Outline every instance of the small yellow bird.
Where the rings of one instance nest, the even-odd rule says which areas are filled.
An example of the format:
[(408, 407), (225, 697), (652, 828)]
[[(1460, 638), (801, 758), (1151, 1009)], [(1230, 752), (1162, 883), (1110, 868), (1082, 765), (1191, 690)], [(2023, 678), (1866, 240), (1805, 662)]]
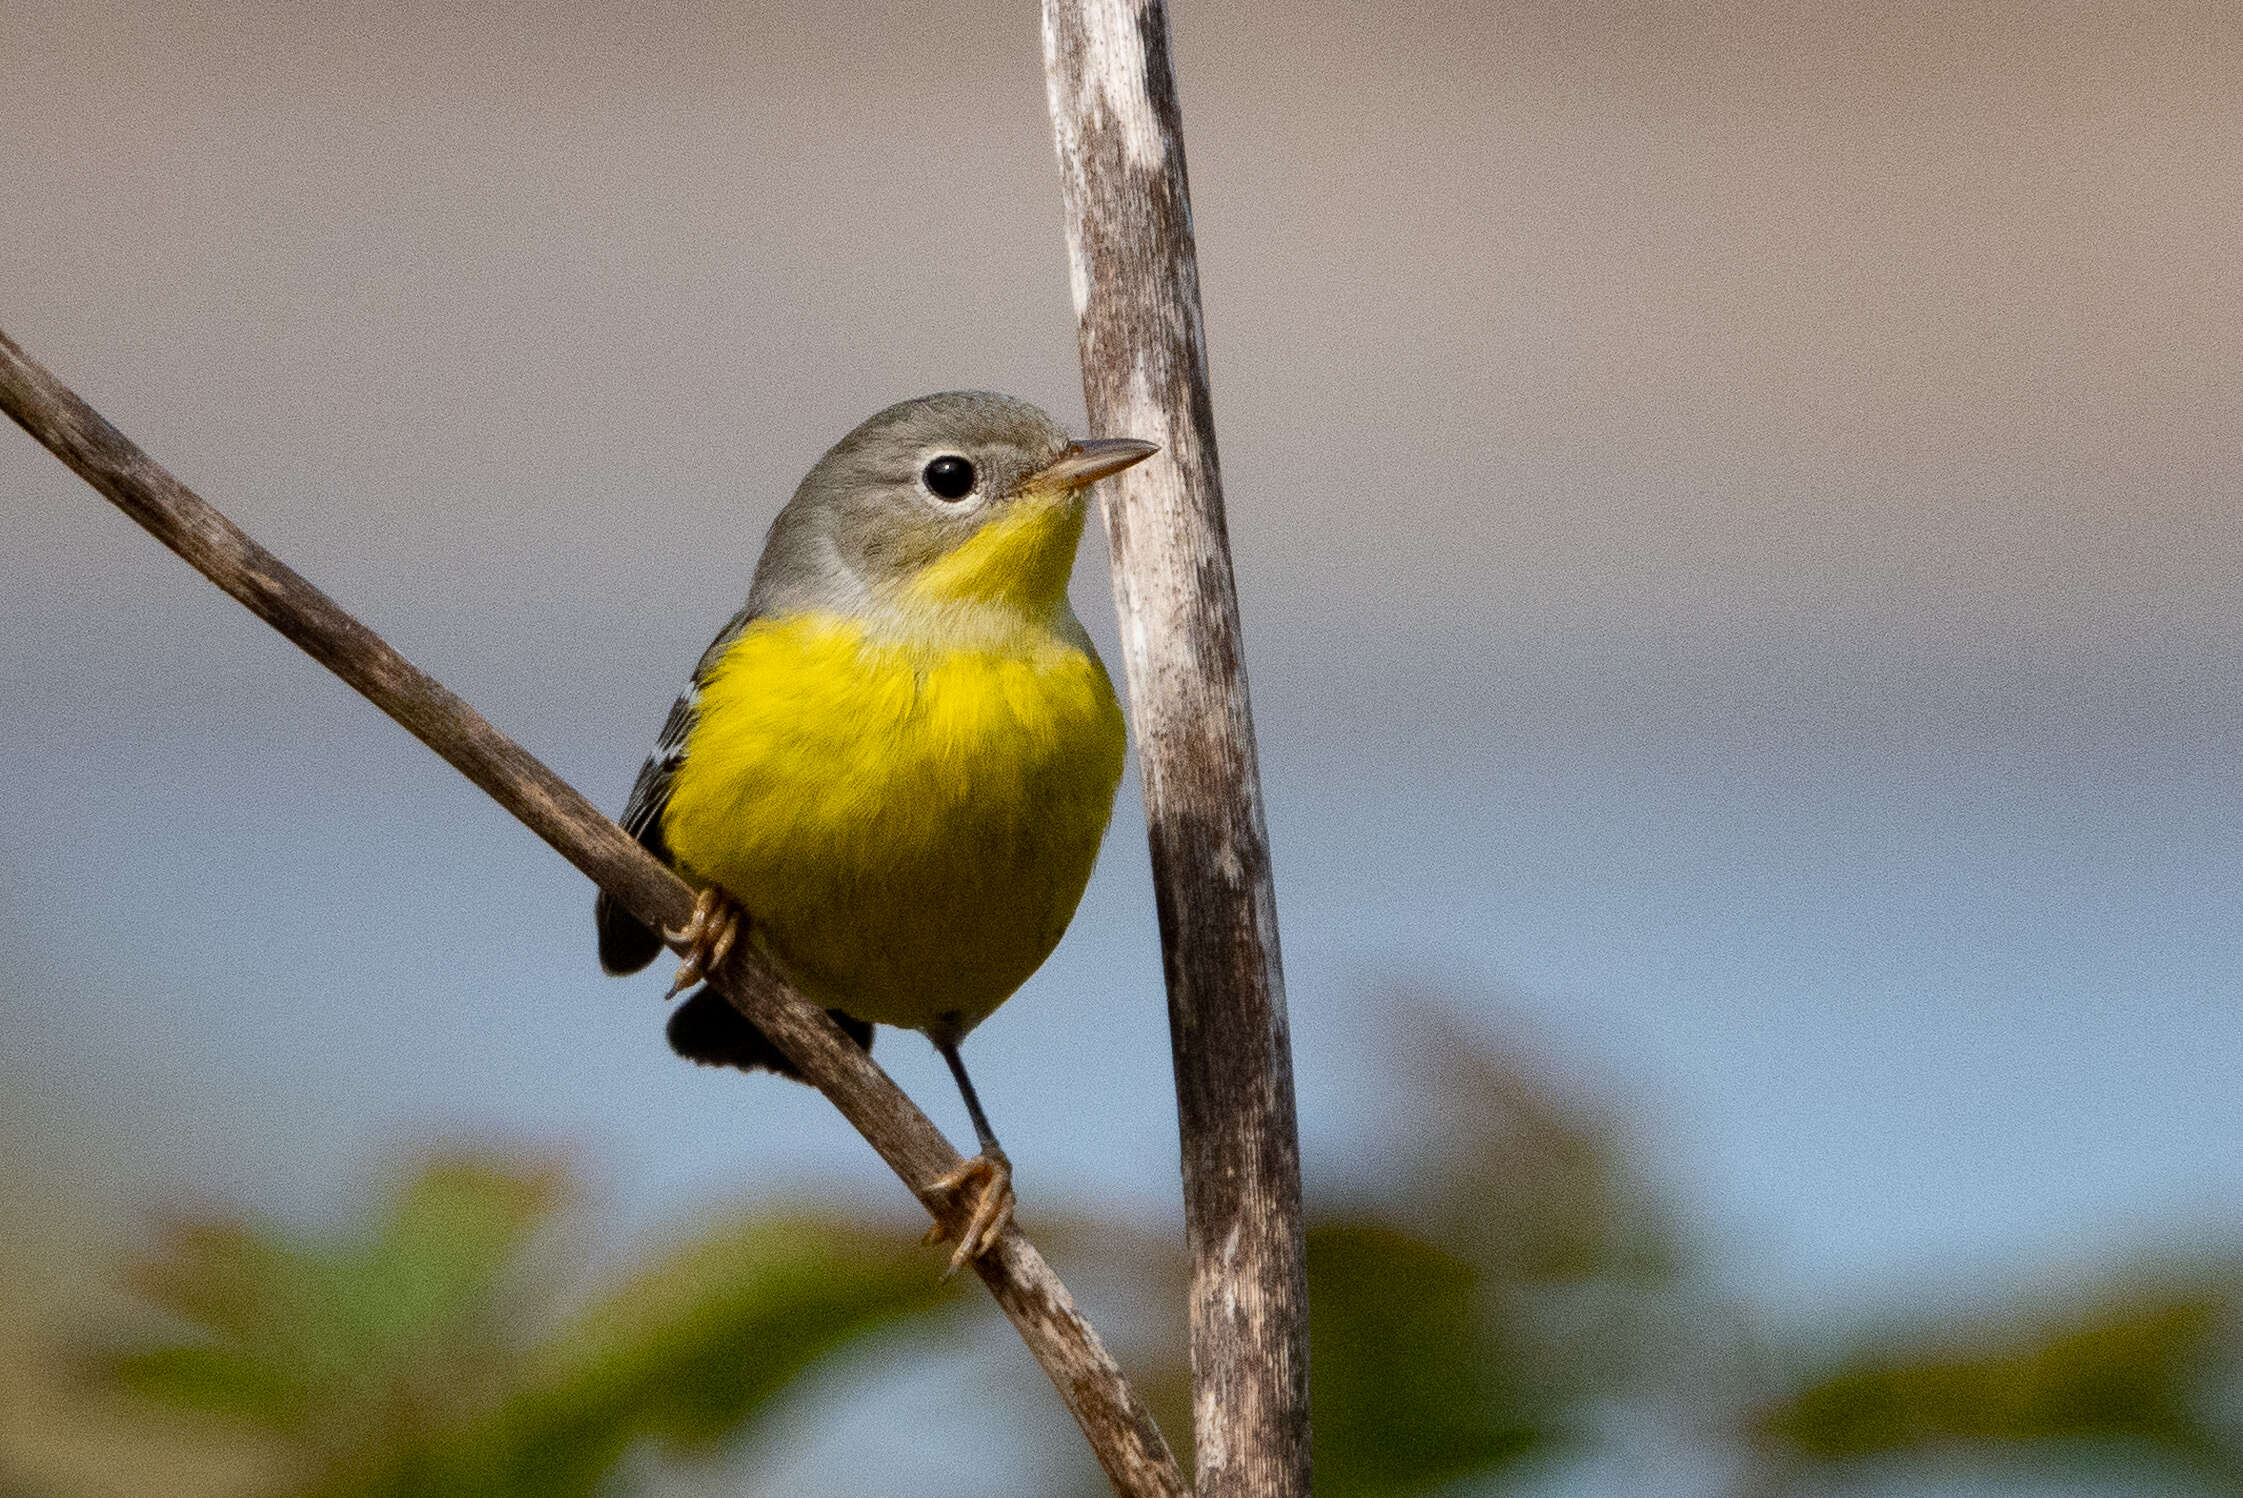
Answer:
[[(876, 1022), (924, 1031), (954, 1073), (981, 1151), (940, 1184), (952, 1192), (979, 1180), (982, 1193), (950, 1270), (993, 1245), (1013, 1214), (1011, 1173), (957, 1052), (961, 1039), (1023, 984), (1056, 946), (1080, 899), (1109, 819), (1125, 756), (1125, 725), (1108, 676), (1066, 597), (1091, 483), (1151, 456), (1154, 444), (1126, 439), (1072, 441), (1036, 406), (987, 392), (945, 392), (891, 406), (857, 427), (819, 460), (772, 525), (747, 601), (704, 653), (637, 779), (622, 825), (701, 891), (672, 995), (716, 969), (741, 933), (866, 1047)], [(671, 1017), (671, 1046), (696, 1062), (795, 1073), (774, 1045), (717, 993), (703, 987)], [(600, 961), (611, 975), (639, 971), (663, 948), (663, 938), (602, 895), (596, 906)]]

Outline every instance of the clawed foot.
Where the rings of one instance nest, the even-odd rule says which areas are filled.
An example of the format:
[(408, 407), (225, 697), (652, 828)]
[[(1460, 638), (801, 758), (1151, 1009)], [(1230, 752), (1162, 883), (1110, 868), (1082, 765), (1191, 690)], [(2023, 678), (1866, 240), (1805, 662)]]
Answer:
[(685, 929), (665, 932), (667, 939), (688, 945), (666, 997), (671, 999), (716, 971), (728, 957), (745, 924), (745, 913), (725, 892), (713, 885), (701, 889), (692, 915)]
[[(983, 1183), (974, 1213), (941, 1278), (948, 1281), (970, 1260), (988, 1252), (1012, 1222), (1016, 1200), (1009, 1161), (1001, 1149), (991, 1147), (933, 1183), (934, 1190), (951, 1196), (977, 1179)], [(930, 1246), (949, 1239), (949, 1228), (938, 1220), (923, 1241)]]

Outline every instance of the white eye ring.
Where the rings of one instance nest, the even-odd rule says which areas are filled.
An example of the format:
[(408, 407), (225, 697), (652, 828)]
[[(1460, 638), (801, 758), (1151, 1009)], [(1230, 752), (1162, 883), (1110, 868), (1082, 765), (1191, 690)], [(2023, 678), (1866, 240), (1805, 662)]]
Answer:
[(920, 481), (929, 493), (946, 504), (957, 504), (971, 497), (979, 483), (980, 476), (973, 463), (961, 455), (953, 453), (942, 453), (930, 459), (921, 470)]

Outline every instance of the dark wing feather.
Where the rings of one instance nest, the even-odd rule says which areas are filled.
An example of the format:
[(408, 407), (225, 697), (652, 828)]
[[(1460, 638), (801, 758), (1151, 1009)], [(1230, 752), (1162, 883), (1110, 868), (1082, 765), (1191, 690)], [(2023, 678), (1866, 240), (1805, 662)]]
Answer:
[[(671, 1016), (666, 1033), (674, 1053), (703, 1065), (736, 1067), (743, 1070), (766, 1070), (800, 1081), (799, 1071), (758, 1027), (741, 1015), (724, 996), (705, 986), (688, 997)], [(861, 1048), (871, 1049), (874, 1025), (831, 1009), (828, 1013)]]
[[(676, 866), (663, 834), (662, 820), (677, 773), (684, 762), (687, 742), (696, 722), (701, 689), (729, 647), (758, 615), (752, 603), (735, 613), (699, 659), (688, 686), (672, 706), (653, 751), (640, 770), (620, 825), (667, 866)], [(596, 899), (595, 916), (602, 969), (613, 976), (642, 970), (664, 947), (663, 937), (621, 908), (603, 891)]]
[[(674, 863), (663, 833), (662, 818), (678, 768), (684, 763), (685, 745), (697, 717), (699, 672), (693, 684), (674, 702), (654, 751), (642, 766), (620, 822), (623, 828), (667, 866)], [(596, 897), (595, 914), (601, 968), (611, 975), (629, 974), (645, 967), (665, 946), (661, 935), (638, 920), (603, 891)]]
[[(736, 614), (702, 655), (687, 690), (675, 701), (652, 753), (642, 766), (620, 823), (623, 828), (666, 865), (675, 866), (663, 832), (663, 816), (697, 718), (702, 689), (729, 647), (758, 615), (752, 605)], [(704, 1064), (768, 1070), (800, 1080), (794, 1067), (768, 1038), (721, 996), (705, 986), (689, 996), (672, 1016), (666, 1033), (672, 1047), (680, 1056)], [(643, 969), (665, 946), (664, 938), (601, 893), (594, 906), (601, 964), (606, 972), (620, 975)], [(828, 1012), (860, 1046), (870, 1048), (874, 1026), (836, 1011)]]

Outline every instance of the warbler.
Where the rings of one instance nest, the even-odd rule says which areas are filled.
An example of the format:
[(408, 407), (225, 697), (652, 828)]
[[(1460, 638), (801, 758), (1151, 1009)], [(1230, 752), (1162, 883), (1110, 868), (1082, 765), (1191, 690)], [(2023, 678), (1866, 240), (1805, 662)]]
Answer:
[[(889, 406), (850, 432), (811, 469), (771, 527), (745, 603), (704, 652), (637, 777), (622, 825), (701, 891), (676, 979), (673, 997), (719, 967), (742, 932), (791, 983), (869, 1048), (876, 1023), (922, 1030), (951, 1069), (976, 1133), (980, 1152), (939, 1184), (953, 1193), (978, 1180), (982, 1190), (950, 1271), (995, 1243), (1014, 1210), (1011, 1170), (958, 1054), (962, 1039), (1021, 986), (1054, 949), (1080, 900), (1110, 817), (1125, 755), (1125, 722), (1106, 671), (1066, 596), (1092, 483), (1151, 456), (1154, 444), (1128, 439), (1072, 440), (1036, 406), (989, 392), (945, 392)], [(697, 1062), (796, 1074), (779, 1050), (717, 992), (703, 986), (672, 1015), (667, 1036), (675, 1051)], [(664, 947), (663, 938), (602, 894), (595, 909), (600, 961), (611, 975), (639, 971)]]

